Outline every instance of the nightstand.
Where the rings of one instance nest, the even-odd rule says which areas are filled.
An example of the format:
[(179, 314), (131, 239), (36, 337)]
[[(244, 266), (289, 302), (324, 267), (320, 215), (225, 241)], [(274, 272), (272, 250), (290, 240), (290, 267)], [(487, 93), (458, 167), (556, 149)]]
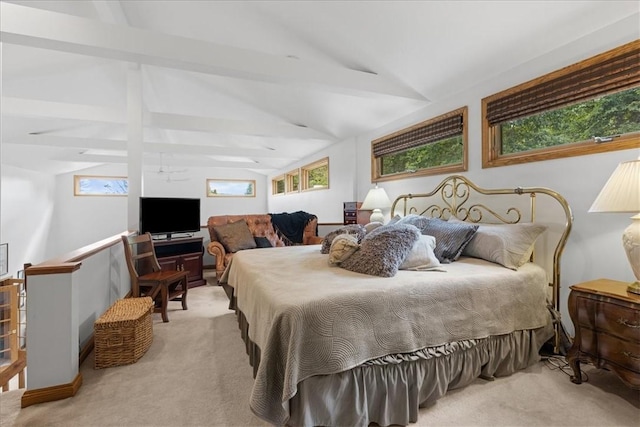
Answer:
[(581, 384), (580, 362), (592, 362), (596, 367), (610, 369), (628, 386), (634, 389), (640, 389), (640, 296), (626, 291), (628, 283), (605, 279), (599, 279), (571, 286), (568, 304), (569, 313), (575, 328), (575, 336), (573, 344), (567, 355), (567, 360), (574, 372), (571, 382)]

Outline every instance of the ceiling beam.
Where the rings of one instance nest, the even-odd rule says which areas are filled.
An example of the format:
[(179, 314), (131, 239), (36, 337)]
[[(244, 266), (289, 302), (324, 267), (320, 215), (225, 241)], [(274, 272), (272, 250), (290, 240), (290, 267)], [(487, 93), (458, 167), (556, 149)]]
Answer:
[(250, 135), (257, 136), (277, 136), (283, 138), (294, 138), (311, 139), (334, 140), (334, 138), (328, 135), (311, 128), (286, 124), (258, 122), (248, 122), (238, 120), (190, 116), (175, 114), (151, 112), (145, 115), (145, 126), (167, 129), (199, 131), (207, 132)]
[(2, 42), (110, 59), (119, 60), (242, 79), (274, 83), (319, 86), (335, 92), (356, 95), (380, 94), (426, 101), (425, 97), (407, 86), (375, 74), (335, 66), (222, 45), (214, 43), (125, 26), (120, 26), (70, 15), (4, 2), (0, 2), (0, 35)]
[[(262, 149), (253, 149), (187, 144), (160, 143), (154, 142), (144, 142), (144, 151), (148, 153), (168, 153), (192, 155), (202, 155), (244, 157), (259, 159), (264, 158), (274, 158), (294, 161), (299, 159), (274, 150)], [(45, 146), (63, 148), (90, 149), (127, 151), (127, 141), (123, 140), (71, 137), (52, 135), (27, 135), (18, 137), (8, 137), (3, 139), (3, 144), (8, 144), (38, 146)]]
[[(171, 166), (201, 167), (236, 168), (261, 170), (268, 169), (274, 169), (273, 165), (263, 163), (249, 162), (232, 162), (216, 160), (204, 157), (198, 158), (191, 158), (187, 160), (174, 158), (171, 162)], [(99, 163), (107, 163), (126, 164), (129, 159), (125, 156), (113, 156), (82, 154), (71, 154), (65, 153), (64, 155), (54, 156), (53, 160), (76, 162)]]
[[(149, 112), (144, 114), (144, 126), (166, 129), (207, 132), (243, 135), (262, 136), (274, 136), (282, 138), (317, 139), (335, 141), (334, 137), (311, 128), (283, 123), (258, 122), (194, 116), (166, 113)], [(122, 124), (126, 124), (124, 109), (108, 107), (75, 104), (11, 97), (1, 97), (2, 115), (13, 116), (41, 117)]]

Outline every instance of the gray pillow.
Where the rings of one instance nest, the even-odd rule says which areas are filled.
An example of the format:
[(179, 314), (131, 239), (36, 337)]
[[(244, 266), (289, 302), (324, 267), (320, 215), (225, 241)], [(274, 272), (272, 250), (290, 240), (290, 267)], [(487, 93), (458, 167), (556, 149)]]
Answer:
[(339, 265), (344, 268), (350, 271), (371, 275), (385, 277), (391, 277), (396, 274), (400, 266), (420, 237), (420, 232), (415, 226), (409, 225), (395, 225), (391, 227), (380, 227), (373, 231), (377, 232), (375, 236), (363, 239), (359, 249)]
[[(516, 270), (530, 259), (536, 240), (547, 228), (543, 225), (531, 223), (518, 223), (516, 224), (479, 224), (479, 228), (467, 246), (463, 250), (462, 255), (483, 259), (502, 265), (512, 270)], [(465, 223), (453, 217), (448, 220), (453, 223)]]
[(426, 226), (421, 230), (423, 234), (434, 236), (436, 240), (436, 247), (434, 251), (435, 255), (441, 263), (449, 263), (457, 260), (465, 247), (473, 237), (479, 225), (474, 225), (463, 223), (448, 222), (437, 218), (428, 218)]
[(336, 236), (343, 234), (351, 234), (356, 236), (358, 244), (360, 243), (366, 234), (366, 231), (363, 225), (357, 224), (350, 224), (339, 228), (327, 234), (323, 239), (321, 246), (321, 254), (328, 254), (330, 251), (331, 244)]
[(395, 224), (408, 224), (416, 226), (422, 233), (424, 228), (428, 225), (428, 223), (431, 218), (425, 217), (415, 214), (410, 214), (406, 216), (399, 219)]
[(254, 240), (257, 248), (269, 248), (273, 247), (273, 246), (267, 237), (254, 237)]
[(213, 227), (218, 239), (223, 245), (227, 252), (234, 253), (240, 250), (256, 248), (256, 243), (252, 234), (245, 220), (243, 218), (242, 220), (232, 223)]

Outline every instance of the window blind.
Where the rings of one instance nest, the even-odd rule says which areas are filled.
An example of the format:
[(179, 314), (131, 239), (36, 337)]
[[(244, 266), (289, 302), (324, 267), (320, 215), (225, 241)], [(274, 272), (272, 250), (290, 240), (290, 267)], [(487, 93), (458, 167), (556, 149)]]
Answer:
[(379, 157), (404, 151), (451, 137), (463, 134), (463, 112), (415, 126), (408, 129), (383, 138), (372, 143), (372, 150), (374, 157)]
[(583, 61), (577, 69), (571, 70), (562, 70), (547, 76), (538, 79), (536, 84), (528, 85), (521, 90), (516, 89), (487, 102), (486, 118), (490, 126), (521, 118), (563, 106), (590, 99), (603, 95), (635, 87), (640, 85), (640, 41), (635, 41), (612, 51), (599, 55), (588, 61)]

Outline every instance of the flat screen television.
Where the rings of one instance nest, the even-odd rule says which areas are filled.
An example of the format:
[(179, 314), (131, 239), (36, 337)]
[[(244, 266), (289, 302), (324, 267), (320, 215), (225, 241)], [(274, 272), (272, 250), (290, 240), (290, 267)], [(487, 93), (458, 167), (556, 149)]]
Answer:
[(200, 198), (177, 198), (155, 197), (140, 197), (140, 213), (139, 232), (142, 234), (148, 232), (155, 236), (162, 235), (166, 235), (167, 238), (171, 238), (172, 234), (189, 233), (200, 231)]

